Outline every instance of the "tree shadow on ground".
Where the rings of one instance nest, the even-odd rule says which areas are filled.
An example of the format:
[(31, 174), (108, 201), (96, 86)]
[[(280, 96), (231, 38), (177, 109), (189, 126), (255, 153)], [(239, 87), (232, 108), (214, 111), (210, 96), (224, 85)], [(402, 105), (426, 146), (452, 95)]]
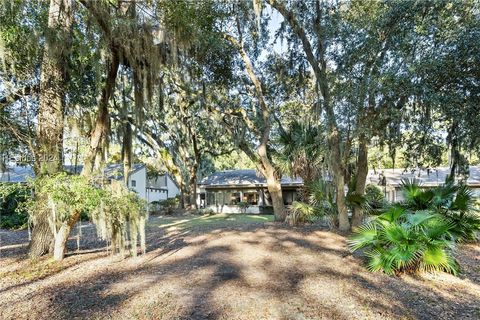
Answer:
[[(138, 260), (121, 262), (113, 266), (109, 265), (85, 278), (77, 281), (66, 280), (47, 286), (43, 294), (49, 303), (39, 307), (38, 317), (52, 319), (95, 318), (162, 318), (193, 319), (272, 318), (276, 319), (307, 318), (346, 319), (371, 317), (380, 318), (405, 318), (425, 319), (474, 318), (479, 315), (480, 305), (479, 296), (458, 287), (453, 290), (433, 287), (428, 281), (413, 277), (389, 277), (384, 275), (368, 273), (364, 268), (361, 260), (350, 255), (345, 245), (345, 237), (323, 230), (292, 230), (283, 226), (256, 226), (225, 230), (221, 232), (217, 230), (196, 234), (186, 231), (169, 234), (161, 232), (147, 236), (149, 252)], [(1, 304), (11, 309), (22, 306), (22, 300), (10, 301)], [(136, 302), (140, 303), (139, 310), (130, 306)], [(172, 310), (164, 305), (176, 305)], [(125, 308), (131, 311), (126, 314), (122, 313)]]

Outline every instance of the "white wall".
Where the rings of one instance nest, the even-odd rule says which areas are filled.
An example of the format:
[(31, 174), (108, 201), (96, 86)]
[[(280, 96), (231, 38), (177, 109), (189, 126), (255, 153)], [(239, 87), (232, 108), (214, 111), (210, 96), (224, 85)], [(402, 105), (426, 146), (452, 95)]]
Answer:
[[(143, 168), (131, 174), (129, 178), (128, 185), (129, 188), (137, 193), (142, 199), (147, 200), (146, 187), (147, 177), (146, 173), (146, 169), (144, 166)], [(135, 181), (136, 185), (137, 186), (132, 186), (132, 181)]]
[(148, 203), (155, 201), (167, 200), (167, 194), (166, 190), (162, 190), (151, 188), (147, 188), (147, 194), (148, 200), (147, 198)]
[[(243, 213), (240, 206), (232, 205), (210, 205), (206, 206), (205, 210), (212, 210), (216, 213), (234, 214), (238, 214)], [(259, 214), (261, 209), (261, 207), (257, 205), (248, 206), (245, 212), (247, 214)]]
[(167, 175), (167, 184), (166, 186), (168, 190), (168, 198), (173, 198), (180, 194), (180, 190), (179, 189), (175, 183), (169, 175)]

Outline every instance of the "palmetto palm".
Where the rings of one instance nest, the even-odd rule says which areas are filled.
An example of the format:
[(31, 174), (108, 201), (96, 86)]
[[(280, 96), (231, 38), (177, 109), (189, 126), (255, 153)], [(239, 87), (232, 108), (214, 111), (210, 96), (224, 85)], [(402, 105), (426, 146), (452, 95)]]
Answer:
[(368, 258), (368, 270), (373, 271), (382, 271), (388, 274), (405, 271), (411, 272), (416, 271), (445, 271), (456, 275), (458, 271), (458, 265), (452, 255), (453, 243), (448, 235), (454, 225), (443, 217), (430, 211), (423, 211), (411, 212), (399, 206), (394, 206), (371, 222), (360, 227), (348, 241), (350, 248), (354, 251), (365, 248), (365, 254)]
[(279, 145), (279, 151), (275, 156), (276, 163), (282, 174), (301, 177), (305, 183), (309, 183), (319, 176), (321, 172), (324, 153), (323, 144), (323, 135), (318, 127), (309, 123), (304, 123), (295, 121), (283, 132), (281, 132), (277, 141)]
[(403, 187), (405, 199), (401, 206), (413, 211), (428, 209), (442, 216), (448, 221), (454, 225), (450, 232), (455, 241), (466, 241), (475, 240), (480, 229), (480, 217), (474, 206), (474, 199), (472, 191), (464, 184), (455, 184), (452, 180), (447, 180), (444, 185), (433, 188), (426, 189), (421, 187), (416, 180), (403, 181)]
[(304, 222), (307, 220), (311, 220), (316, 217), (328, 217), (331, 225), (335, 225), (336, 223), (337, 210), (334, 201), (334, 189), (330, 182), (322, 180), (317, 180), (312, 182), (306, 186), (306, 192), (308, 195), (305, 200), (305, 202), (295, 201), (292, 205), (292, 223), (295, 224), (299, 222)]
[(474, 209), (472, 192), (463, 184), (455, 185), (453, 181), (447, 180), (444, 185), (430, 189), (423, 188), (415, 181), (403, 181), (403, 188), (405, 200), (392, 206), (371, 222), (358, 228), (349, 241), (350, 250), (366, 249), (365, 254), (368, 258), (368, 268), (372, 271), (383, 271), (388, 274), (404, 271), (444, 271), (456, 274), (458, 270), (458, 265), (453, 257), (452, 252), (456, 241), (476, 240), (476, 235), (480, 228), (480, 219)]

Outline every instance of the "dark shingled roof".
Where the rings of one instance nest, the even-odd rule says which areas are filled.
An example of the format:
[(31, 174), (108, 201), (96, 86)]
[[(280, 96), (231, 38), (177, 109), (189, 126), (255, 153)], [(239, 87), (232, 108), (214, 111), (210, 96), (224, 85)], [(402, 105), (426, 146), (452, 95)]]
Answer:
[[(28, 178), (34, 178), (35, 174), (31, 166), (18, 166), (14, 167), (8, 168), (6, 172), (0, 172), (0, 182), (14, 182), (12, 183), (26, 182)], [(123, 164), (108, 164), (104, 170), (105, 178), (109, 179), (122, 180), (123, 178)], [(72, 166), (74, 165), (65, 165), (64, 170), (70, 173), (74, 174), (78, 174), (82, 171), (83, 167), (82, 165)], [(144, 167), (144, 164), (132, 164), (132, 174), (138, 171)]]
[[(242, 169), (240, 170), (229, 170), (216, 172), (205, 178), (200, 181), (199, 185), (207, 187), (234, 186), (244, 186), (259, 185), (266, 186), (266, 181), (264, 177), (259, 174), (253, 169)], [(302, 185), (303, 183), (301, 178), (282, 177), (281, 182), (282, 185)]]
[[(450, 172), (450, 168), (446, 167), (438, 167), (427, 170), (422, 170), (418, 169), (414, 170), (394, 169), (379, 169), (375, 172), (370, 169), (367, 179), (367, 183), (372, 183), (379, 184), (379, 175), (383, 172), (387, 182), (387, 185), (395, 187), (401, 185), (403, 179), (407, 179), (409, 180), (416, 179), (422, 186), (431, 187), (443, 184), (447, 176)], [(473, 186), (480, 187), (480, 166), (469, 166), (469, 176), (466, 182), (467, 186)]]

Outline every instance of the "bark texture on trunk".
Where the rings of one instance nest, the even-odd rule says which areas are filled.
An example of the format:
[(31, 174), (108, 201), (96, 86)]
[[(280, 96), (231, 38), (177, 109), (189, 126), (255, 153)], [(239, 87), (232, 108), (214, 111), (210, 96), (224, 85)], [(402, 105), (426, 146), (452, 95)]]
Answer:
[[(35, 169), (37, 177), (55, 174), (63, 169), (63, 136), (65, 101), (68, 54), (71, 42), (72, 4), (72, 0), (51, 0), (49, 10), (48, 25), (41, 69), (40, 90), (40, 100), (38, 114), (38, 127), (37, 144), (35, 152)], [(49, 252), (51, 248), (54, 236), (49, 225), (48, 213), (38, 215), (33, 228), (29, 254), (33, 259)]]
[(124, 182), (127, 187), (129, 187), (128, 183), (131, 171), (132, 171), (132, 137), (133, 133), (130, 125), (128, 122), (125, 124), (124, 133), (122, 151), (123, 162), (124, 168), (123, 167), (124, 173)]
[(196, 173), (192, 173), (192, 175), (190, 178), (189, 187), (190, 191), (189, 200), (189, 206), (191, 210), (197, 209), (197, 192), (196, 187), (197, 189), (197, 184)]
[(286, 211), (284, 205), (281, 185), (279, 179), (276, 178), (272, 170), (268, 170), (266, 174), (267, 188), (271, 196), (272, 204), (274, 212), (275, 220), (276, 221), (284, 222), (286, 218)]
[(58, 230), (55, 236), (54, 253), (54, 260), (61, 260), (64, 258), (66, 251), (66, 244), (68, 240), (71, 230), (80, 217), (81, 212), (77, 211), (72, 214), (72, 215), (67, 221), (62, 224)]
[(62, 170), (63, 140), (64, 115), (67, 72), (68, 52), (70, 48), (70, 28), (72, 24), (72, 0), (51, 0), (49, 10), (48, 25), (41, 69), (40, 90), (40, 101), (38, 113), (38, 137), (36, 155), (36, 163), (39, 175), (45, 175), (54, 174)]
[(98, 114), (95, 122), (95, 126), (90, 138), (90, 145), (87, 151), (84, 161), (84, 166), (81, 175), (90, 176), (97, 167), (98, 159), (102, 157), (104, 152), (103, 148), (107, 143), (109, 131), (109, 116), (108, 103), (113, 93), (115, 86), (119, 65), (119, 56), (113, 51), (107, 74), (107, 78), (103, 87), (98, 107)]
[(29, 258), (36, 258), (46, 254), (50, 252), (53, 241), (53, 235), (48, 219), (48, 211), (38, 216), (32, 230), (32, 239), (29, 245)]
[[(360, 195), (364, 195), (365, 193), (366, 181), (368, 173), (368, 145), (366, 137), (362, 135), (359, 138), (359, 148), (357, 162), (356, 183), (355, 188), (355, 192)], [(358, 226), (362, 224), (363, 220), (364, 213), (362, 207), (355, 207), (353, 212), (352, 221), (352, 227)]]
[[(267, 0), (268, 3), (280, 13), (298, 37), (302, 44), (306, 57), (314, 72), (316, 80), (323, 98), (323, 106), (326, 112), (327, 126), (329, 133), (328, 141), (330, 148), (330, 162), (335, 183), (336, 189), (336, 200), (339, 222), (339, 229), (345, 231), (350, 229), (350, 223), (348, 217), (348, 210), (345, 204), (344, 186), (345, 182), (344, 177), (344, 167), (341, 149), (341, 139), (333, 107), (330, 100), (330, 95), (329, 84), (326, 71), (327, 65), (325, 57), (325, 51), (323, 35), (320, 24), (318, 23), (315, 30), (317, 37), (318, 53), (318, 59), (313, 49), (306, 32), (293, 12), (286, 7), (284, 2), (273, 0)], [(317, 17), (321, 17), (321, 8), (317, 3), (316, 10)], [(318, 22), (322, 21), (319, 18)]]

